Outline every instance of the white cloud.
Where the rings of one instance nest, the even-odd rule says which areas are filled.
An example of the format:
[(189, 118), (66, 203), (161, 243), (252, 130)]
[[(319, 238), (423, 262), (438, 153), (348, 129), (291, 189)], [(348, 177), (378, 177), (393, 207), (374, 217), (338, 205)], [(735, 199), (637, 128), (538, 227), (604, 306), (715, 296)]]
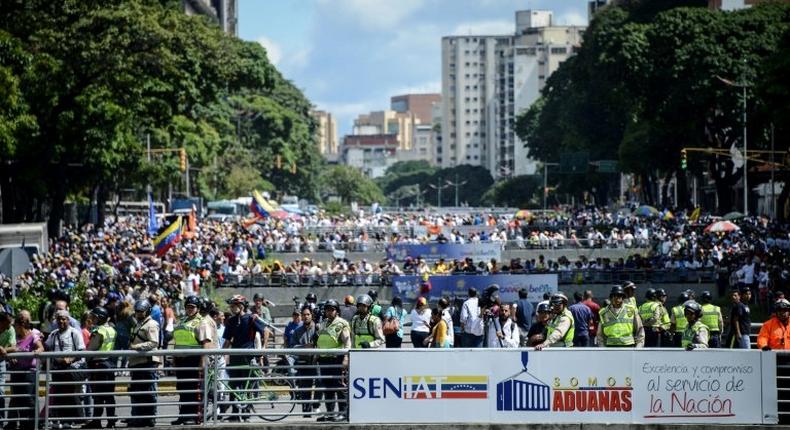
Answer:
[(584, 26), (588, 25), (588, 20), (586, 16), (581, 14), (577, 11), (570, 11), (565, 13), (554, 19), (554, 25), (579, 26)]
[(292, 53), (286, 57), (284, 61), (290, 68), (294, 68), (301, 69), (305, 67), (309, 64), (312, 51), (312, 47), (305, 47), (305, 48), (297, 50)]
[(265, 48), (267, 52), (267, 56), (270, 62), (275, 65), (275, 66), (279, 64), (282, 59), (282, 50), (279, 45), (272, 40), (264, 36), (259, 36), (256, 41)]
[(370, 31), (378, 31), (391, 29), (398, 25), (406, 18), (423, 6), (423, 0), (318, 0), (320, 5), (329, 9), (337, 16), (344, 16), (364, 29)]
[(462, 36), (467, 35), (507, 35), (515, 33), (515, 25), (513, 21), (507, 20), (488, 20), (484, 21), (468, 22), (459, 24), (453, 29), (450, 35)]

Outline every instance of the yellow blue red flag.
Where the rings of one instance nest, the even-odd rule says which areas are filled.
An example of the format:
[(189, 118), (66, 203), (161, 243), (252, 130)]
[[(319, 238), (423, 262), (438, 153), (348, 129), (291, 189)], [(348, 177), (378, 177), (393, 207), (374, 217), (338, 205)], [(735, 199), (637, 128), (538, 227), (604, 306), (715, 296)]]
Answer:
[(180, 241), (182, 232), (182, 225), (183, 227), (182, 217), (177, 217), (172, 223), (162, 230), (154, 239), (154, 248), (157, 256), (163, 256), (171, 248)]

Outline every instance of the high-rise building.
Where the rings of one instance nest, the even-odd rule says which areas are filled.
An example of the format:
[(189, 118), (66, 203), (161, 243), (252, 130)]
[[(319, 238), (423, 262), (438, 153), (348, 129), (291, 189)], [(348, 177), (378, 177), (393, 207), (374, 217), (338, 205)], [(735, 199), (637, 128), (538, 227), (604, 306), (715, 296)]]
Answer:
[(413, 94), (399, 95), (391, 97), (390, 106), (391, 110), (401, 113), (411, 112), (419, 120), (421, 124), (432, 124), (432, 105), (441, 101), (441, 94), (429, 93), (426, 94)]
[(318, 125), (317, 129), (318, 147), (321, 154), (326, 158), (335, 158), (338, 152), (338, 140), (336, 120), (332, 114), (325, 111), (315, 110), (311, 112)]
[(234, 36), (238, 36), (238, 0), (181, 0), (182, 6), (187, 15), (205, 15), (214, 19), (220, 26), (225, 33)]
[(411, 150), (413, 142), (413, 135), (415, 127), (421, 123), (412, 112), (398, 112), (391, 110), (386, 110), (382, 111), (376, 111), (360, 115), (354, 120), (353, 135), (376, 135), (393, 134), (397, 136), (398, 140), (398, 149), (403, 150)]
[(551, 11), (527, 10), (516, 12), (514, 33), (510, 35), (481, 35), (451, 36), (442, 38), (442, 93), (441, 150), (437, 149), (437, 159), (442, 167), (450, 167), (462, 164), (480, 165), (486, 167), (495, 178), (535, 173), (536, 163), (527, 158), (527, 150), (514, 134), (515, 117), (536, 101), (547, 79), (580, 45), (584, 27), (574, 26), (553, 26)]

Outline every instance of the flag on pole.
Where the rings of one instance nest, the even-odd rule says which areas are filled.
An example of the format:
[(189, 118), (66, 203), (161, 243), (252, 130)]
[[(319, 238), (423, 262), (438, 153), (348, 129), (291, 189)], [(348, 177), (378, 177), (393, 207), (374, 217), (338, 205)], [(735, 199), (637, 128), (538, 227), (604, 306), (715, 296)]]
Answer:
[(156, 255), (160, 257), (167, 253), (167, 251), (180, 241), (181, 237), (183, 223), (181, 218), (179, 215), (171, 224), (164, 228), (162, 232), (157, 235), (154, 240), (154, 247)]
[(701, 208), (698, 207), (694, 209), (689, 217), (689, 220), (692, 222), (696, 222), (699, 220), (701, 213)]
[(252, 199), (250, 205), (250, 209), (253, 214), (258, 218), (266, 218), (270, 216), (269, 212), (265, 208), (267, 205), (262, 195), (256, 189), (252, 193)]
[(148, 235), (155, 235), (158, 230), (158, 223), (156, 217), (156, 213), (153, 201), (152, 193), (148, 193), (149, 209), (148, 218), (149, 216), (148, 223)]

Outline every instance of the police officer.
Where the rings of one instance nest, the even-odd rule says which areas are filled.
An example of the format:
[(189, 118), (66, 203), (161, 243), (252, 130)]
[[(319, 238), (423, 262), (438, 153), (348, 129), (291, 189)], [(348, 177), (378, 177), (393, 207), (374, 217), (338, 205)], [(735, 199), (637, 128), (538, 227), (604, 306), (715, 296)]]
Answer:
[(369, 313), (377, 317), (381, 318), (382, 307), (378, 300), (378, 294), (374, 289), (370, 289), (367, 294), (372, 300), (372, 305), (369, 305)]
[(659, 304), (659, 310), (660, 314), (659, 321), (660, 334), (659, 341), (659, 346), (664, 347), (672, 347), (672, 336), (670, 332), (671, 320), (669, 313), (665, 306), (668, 296), (665, 290), (660, 288), (656, 290), (656, 297)]
[[(93, 429), (102, 428), (101, 418), (105, 408), (108, 421), (107, 428), (115, 427), (116, 418), (115, 414), (114, 383), (115, 379), (113, 358), (107, 356), (89, 357), (88, 368), (98, 372), (89, 372), (90, 389), (93, 394), (93, 411), (92, 420), (88, 421), (83, 427)], [(89, 351), (110, 351), (114, 349), (116, 334), (116, 330), (109, 324), (109, 312), (104, 307), (95, 307), (89, 315), (93, 322), (93, 327), (87, 349)]]
[(639, 308), (640, 317), (645, 328), (645, 347), (659, 347), (660, 331), (661, 331), (660, 322), (661, 314), (660, 307), (660, 303), (657, 299), (656, 291), (652, 288), (648, 288), (645, 295), (646, 300)]
[(701, 305), (703, 313), (700, 321), (708, 327), (710, 333), (709, 346), (711, 348), (719, 348), (721, 343), (721, 330), (723, 326), (723, 318), (720, 307), (712, 304), (712, 294), (708, 291), (702, 291), (700, 298), (702, 303)]
[[(337, 402), (344, 400), (344, 394), (342, 376), (348, 365), (348, 354), (339, 355), (326, 354), (318, 356), (319, 371), (318, 386), (325, 390), (323, 394), (328, 415), (317, 418), (319, 422), (332, 421), (344, 421), (347, 404), (342, 405)], [(334, 300), (328, 300), (324, 305), (324, 320), (319, 331), (316, 346), (320, 349), (349, 349), (351, 345), (350, 323), (338, 316), (340, 305)], [(336, 402), (338, 411), (335, 413)]]
[(706, 325), (700, 321), (703, 312), (701, 306), (693, 300), (689, 300), (684, 305), (684, 312), (685, 316), (688, 321), (688, 325), (683, 333), (681, 345), (685, 350), (702, 349), (708, 349), (709, 330)]
[(379, 317), (372, 314), (371, 309), (373, 306), (373, 300), (369, 295), (363, 294), (356, 298), (357, 313), (353, 317), (351, 321), (351, 328), (352, 344), (354, 348), (378, 348), (385, 344), (385, 339), (383, 334), (382, 323)]
[(688, 322), (685, 317), (684, 310), (684, 303), (690, 300), (689, 294), (686, 291), (680, 294), (678, 300), (678, 304), (672, 308), (670, 319), (670, 329), (673, 334), (673, 347), (681, 347), (681, 345), (683, 334), (688, 324)]
[(547, 325), (547, 336), (544, 342), (535, 346), (535, 349), (539, 351), (547, 347), (572, 347), (574, 335), (574, 320), (572, 315), (567, 308), (568, 299), (563, 293), (559, 292), (552, 295), (549, 300), (549, 303), (552, 308), (553, 318)]
[(624, 289), (620, 286), (616, 285), (611, 288), (609, 297), (610, 301), (609, 305), (600, 310), (600, 325), (597, 336), (598, 344), (605, 347), (633, 347), (640, 348), (644, 346), (644, 329), (638, 312), (635, 306), (625, 303), (625, 294)]
[[(200, 396), (200, 384), (201, 372), (198, 368), (202, 368), (203, 356), (197, 355), (174, 356), (174, 366), (176, 370), (176, 388), (179, 392), (179, 418), (171, 422), (172, 425), (179, 425), (189, 423), (196, 424), (201, 421), (199, 414)], [(206, 349), (214, 348), (215, 339), (212, 340), (210, 326), (200, 313), (201, 299), (194, 295), (186, 298), (184, 305), (186, 315), (180, 319), (172, 334), (176, 350), (201, 348)]]
[[(147, 394), (130, 394), (132, 406), (131, 413), (132, 419), (127, 421), (128, 427), (155, 427), (155, 422), (157, 397), (156, 392), (157, 367), (161, 360), (160, 356), (147, 357), (131, 354), (128, 359), (131, 381), (128, 388), (132, 392), (139, 392)], [(136, 324), (131, 333), (129, 348), (136, 351), (153, 351), (159, 346), (160, 330), (158, 322), (151, 318), (151, 303), (146, 299), (141, 299), (136, 302), (134, 306)], [(145, 403), (145, 406), (136, 406), (140, 403)]]
[(637, 307), (637, 303), (635, 293), (636, 295), (636, 286), (632, 281), (627, 281), (622, 286), (625, 293), (624, 303)]

